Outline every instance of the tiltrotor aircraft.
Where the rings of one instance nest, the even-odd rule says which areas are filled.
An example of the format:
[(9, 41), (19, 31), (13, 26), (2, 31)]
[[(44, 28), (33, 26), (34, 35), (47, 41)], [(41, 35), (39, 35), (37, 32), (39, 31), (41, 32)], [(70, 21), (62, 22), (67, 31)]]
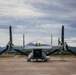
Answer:
[[(64, 44), (64, 26), (62, 26), (62, 30), (61, 34), (62, 32), (61, 37), (61, 43), (60, 40), (58, 41), (59, 45), (55, 46), (50, 46), (52, 45), (47, 46), (43, 46), (39, 44), (34, 46), (22, 46), (24, 47), (20, 46), (15, 46), (12, 42), (12, 28), (13, 27), (9, 26), (9, 34), (10, 38), (9, 36), (10, 39), (8, 45), (6, 45), (6, 49), (4, 49), (4, 50), (0, 52), (0, 54), (2, 54), (6, 52), (8, 52), (9, 53), (12, 49), (18, 52), (27, 56), (28, 56), (27, 61), (35, 60), (36, 61), (42, 60), (43, 61), (48, 61), (48, 57), (46, 57), (58, 51), (61, 51), (63, 55), (63, 51), (66, 50), (75, 55), (76, 55), (76, 53), (69, 48), (67, 44)], [(32, 52), (28, 54), (25, 52), (27, 50), (32, 50)], [(49, 52), (48, 53), (43, 50), (45, 50), (48, 49), (51, 51)], [(22, 39), (24, 40), (24, 38)], [(24, 43), (24, 41), (22, 42)], [(23, 35), (23, 37), (24, 37), (24, 36)]]

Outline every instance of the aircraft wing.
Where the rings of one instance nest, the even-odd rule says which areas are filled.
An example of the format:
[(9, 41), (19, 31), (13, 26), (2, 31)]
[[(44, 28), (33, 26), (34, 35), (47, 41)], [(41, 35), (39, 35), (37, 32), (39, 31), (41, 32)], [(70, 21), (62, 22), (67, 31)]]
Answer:
[(24, 48), (21, 46), (22, 47), (18, 46), (13, 46), (13, 49), (20, 49), (18, 50), (25, 49), (25, 50), (28, 49), (28, 50), (31, 49), (52, 49), (52, 46), (25, 46)]
[(51, 51), (52, 47), (50, 46), (24, 46), (26, 47), (18, 46), (12, 46), (12, 48), (16, 51), (20, 53), (28, 56), (29, 55), (25, 52), (23, 51), (25, 50), (29, 50), (38, 49), (42, 50), (41, 49), (43, 50), (46, 49), (50, 49)]
[(16, 49), (23, 50), (23, 46), (12, 46), (13, 49)]
[(52, 49), (52, 46), (25, 46), (24, 50), (25, 49)]
[(61, 45), (57, 45), (59, 46), (52, 46), (52, 50), (61, 49), (64, 47)]
[(26, 49), (24, 50), (31, 49), (50, 49), (54, 50), (57, 49), (61, 49), (63, 47), (61, 46), (25, 46), (23, 49), (23, 46), (13, 46), (13, 49), (20, 49), (18, 50)]

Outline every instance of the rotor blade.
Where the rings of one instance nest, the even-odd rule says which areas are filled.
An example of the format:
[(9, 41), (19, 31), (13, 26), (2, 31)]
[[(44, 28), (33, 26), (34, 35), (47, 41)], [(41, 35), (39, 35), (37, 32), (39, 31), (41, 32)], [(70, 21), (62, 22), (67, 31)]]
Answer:
[(62, 26), (62, 28), (61, 39), (62, 45), (64, 45), (64, 26)]
[(11, 43), (9, 44), (12, 44), (12, 28), (13, 27), (9, 26), (9, 40)]
[(8, 49), (9, 46), (6, 46), (6, 48), (0, 52), (0, 54), (1, 54), (5, 53)]
[(73, 54), (76, 55), (76, 54), (73, 50), (72, 52), (71, 46), (69, 49), (69, 47), (66, 42), (66, 46), (65, 46), (67, 51), (68, 51)]
[(76, 53), (70, 49), (68, 49), (69, 52), (75, 55), (76, 55)]
[(59, 51), (59, 49), (55, 49), (57, 50), (54, 50), (50, 52), (47, 54), (46, 53), (47, 56), (52, 54), (58, 51)]
[(12, 49), (11, 45), (12, 47), (12, 28), (13, 27), (9, 26), (9, 43), (10, 41), (9, 48), (10, 52)]
[(16, 51), (24, 55), (28, 56), (28, 54), (20, 50), (16, 49), (13, 49)]

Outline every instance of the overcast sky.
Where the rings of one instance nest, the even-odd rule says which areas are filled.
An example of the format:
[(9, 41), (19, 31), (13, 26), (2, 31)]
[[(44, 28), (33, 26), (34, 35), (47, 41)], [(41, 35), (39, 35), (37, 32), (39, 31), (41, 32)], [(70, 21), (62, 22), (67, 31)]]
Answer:
[(8, 29), (10, 25), (12, 26), (13, 30), (13, 43), (16, 45), (22, 45), (22, 38), (23, 34), (25, 34), (26, 44), (30, 42), (34, 42), (34, 43), (38, 42), (43, 43), (50, 44), (51, 34), (53, 34), (53, 45), (57, 45), (57, 39), (61, 37), (61, 26), (64, 25), (65, 27), (65, 41), (67, 41), (70, 46), (76, 46), (76, 0), (0, 0), (0, 44), (1, 46), (5, 46), (9, 40), (9, 31)]

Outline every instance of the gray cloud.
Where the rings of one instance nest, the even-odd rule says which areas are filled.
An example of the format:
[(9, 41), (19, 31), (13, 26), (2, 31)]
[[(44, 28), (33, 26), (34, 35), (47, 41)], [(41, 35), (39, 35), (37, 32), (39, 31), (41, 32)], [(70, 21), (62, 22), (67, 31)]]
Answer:
[(8, 29), (9, 25), (13, 26), (13, 33), (16, 34), (21, 34), (25, 33), (26, 35), (35, 37), (36, 34), (37, 37), (50, 36), (51, 33), (57, 38), (61, 36), (61, 26), (64, 25), (65, 27), (65, 38), (69, 39), (71, 37), (76, 37), (76, 28), (75, 30), (76, 26), (76, 0), (70, 0), (72, 1), (66, 0), (12, 0), (14, 1), (10, 0), (0, 0), (0, 29), (4, 29), (2, 30)]

